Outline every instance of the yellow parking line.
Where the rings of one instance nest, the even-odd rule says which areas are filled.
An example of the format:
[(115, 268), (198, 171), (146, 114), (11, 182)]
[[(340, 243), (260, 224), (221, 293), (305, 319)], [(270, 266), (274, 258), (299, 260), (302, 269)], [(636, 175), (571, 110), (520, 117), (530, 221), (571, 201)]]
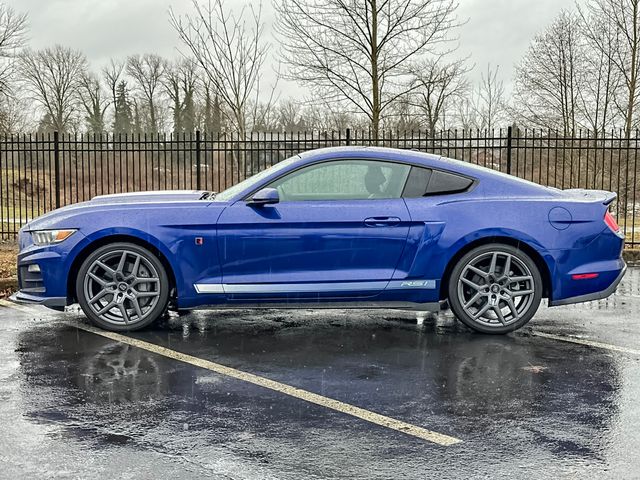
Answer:
[[(463, 442), (460, 439), (433, 431), (392, 418), (337, 400), (260, 376), (186, 354), (155, 344), (117, 333), (101, 330), (88, 325), (74, 322), (67, 322), (69, 325), (100, 336), (129, 345), (185, 363), (278, 392), (299, 399), (391, 429), (443, 446), (449, 446)], [(33, 309), (2, 300), (0, 300), (0, 305), (31, 313), (36, 313)]]
[(635, 355), (640, 355), (640, 350), (594, 341), (567, 336), (564, 336), (534, 331), (532, 334), (539, 337), (551, 339), (559, 341), (583, 345), (623, 353)]
[(176, 351), (168, 348), (113, 332), (104, 331), (84, 324), (70, 323), (70, 324), (88, 332), (151, 352), (223, 375), (256, 385), (340, 412), (385, 427), (395, 430), (444, 446), (448, 446), (460, 443), (460, 439), (432, 431), (352, 405), (257, 375), (246, 372), (220, 364)]

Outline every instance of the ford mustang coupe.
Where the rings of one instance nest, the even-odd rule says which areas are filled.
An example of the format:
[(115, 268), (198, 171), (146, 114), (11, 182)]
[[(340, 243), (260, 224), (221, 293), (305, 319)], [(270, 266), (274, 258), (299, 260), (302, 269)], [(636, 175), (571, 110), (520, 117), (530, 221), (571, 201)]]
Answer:
[(196, 191), (146, 192), (97, 196), (90, 201), (61, 208), (31, 221), (19, 231), (19, 291), (13, 297), (15, 301), (37, 303), (59, 310), (77, 301), (88, 318), (99, 327), (116, 331), (143, 329), (169, 309), (261, 307), (282, 308), (389, 308), (431, 311), (449, 306), (462, 322), (481, 333), (508, 333), (528, 323), (545, 297), (551, 306), (601, 299), (612, 294), (627, 269), (621, 255), (624, 239), (607, 206), (616, 198), (614, 193), (590, 190), (560, 190), (542, 186), (472, 164), (412, 151), (367, 147), (343, 147), (315, 150), (289, 158), (220, 193)]

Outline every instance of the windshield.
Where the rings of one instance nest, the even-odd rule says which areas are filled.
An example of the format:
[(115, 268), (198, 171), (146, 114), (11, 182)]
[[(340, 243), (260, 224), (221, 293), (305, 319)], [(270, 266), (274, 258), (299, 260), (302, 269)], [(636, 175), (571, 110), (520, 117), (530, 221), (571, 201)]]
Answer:
[(250, 188), (268, 176), (285, 168), (299, 158), (297, 155), (296, 156), (288, 158), (248, 178), (216, 195), (215, 201), (227, 201), (242, 191)]

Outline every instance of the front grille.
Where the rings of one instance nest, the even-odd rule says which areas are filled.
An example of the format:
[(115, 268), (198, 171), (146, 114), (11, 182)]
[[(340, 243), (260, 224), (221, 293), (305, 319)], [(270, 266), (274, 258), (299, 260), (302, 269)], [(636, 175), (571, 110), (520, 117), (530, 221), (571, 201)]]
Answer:
[(28, 265), (24, 265), (19, 267), (18, 272), (18, 279), (20, 290), (26, 293), (45, 293), (45, 288), (41, 272), (28, 272)]

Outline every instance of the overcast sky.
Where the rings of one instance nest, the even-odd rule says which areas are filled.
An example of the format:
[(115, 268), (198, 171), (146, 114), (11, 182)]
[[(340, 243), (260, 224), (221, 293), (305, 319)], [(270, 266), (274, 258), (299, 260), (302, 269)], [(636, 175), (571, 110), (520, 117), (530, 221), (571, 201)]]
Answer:
[[(168, 10), (171, 6), (178, 14), (191, 11), (191, 0), (3, 0), (17, 11), (28, 13), (30, 26), (30, 45), (36, 49), (58, 43), (82, 50), (96, 70), (112, 57), (122, 58), (134, 53), (156, 53), (169, 58), (178, 56), (179, 41), (168, 20)], [(459, 18), (469, 20), (460, 30), (460, 55), (469, 54), (472, 63), (476, 65), (474, 77), (479, 77), (480, 72), (488, 63), (499, 65), (506, 84), (510, 85), (514, 67), (525, 52), (532, 37), (549, 23), (562, 8), (573, 8), (575, 0), (460, 0)], [(264, 18), (268, 28), (274, 22), (271, 1), (263, 1)], [(280, 84), (280, 90), (286, 90), (287, 96), (291, 91), (301, 92), (297, 87)], [(238, 0), (228, 0), (230, 5), (238, 3)]]

